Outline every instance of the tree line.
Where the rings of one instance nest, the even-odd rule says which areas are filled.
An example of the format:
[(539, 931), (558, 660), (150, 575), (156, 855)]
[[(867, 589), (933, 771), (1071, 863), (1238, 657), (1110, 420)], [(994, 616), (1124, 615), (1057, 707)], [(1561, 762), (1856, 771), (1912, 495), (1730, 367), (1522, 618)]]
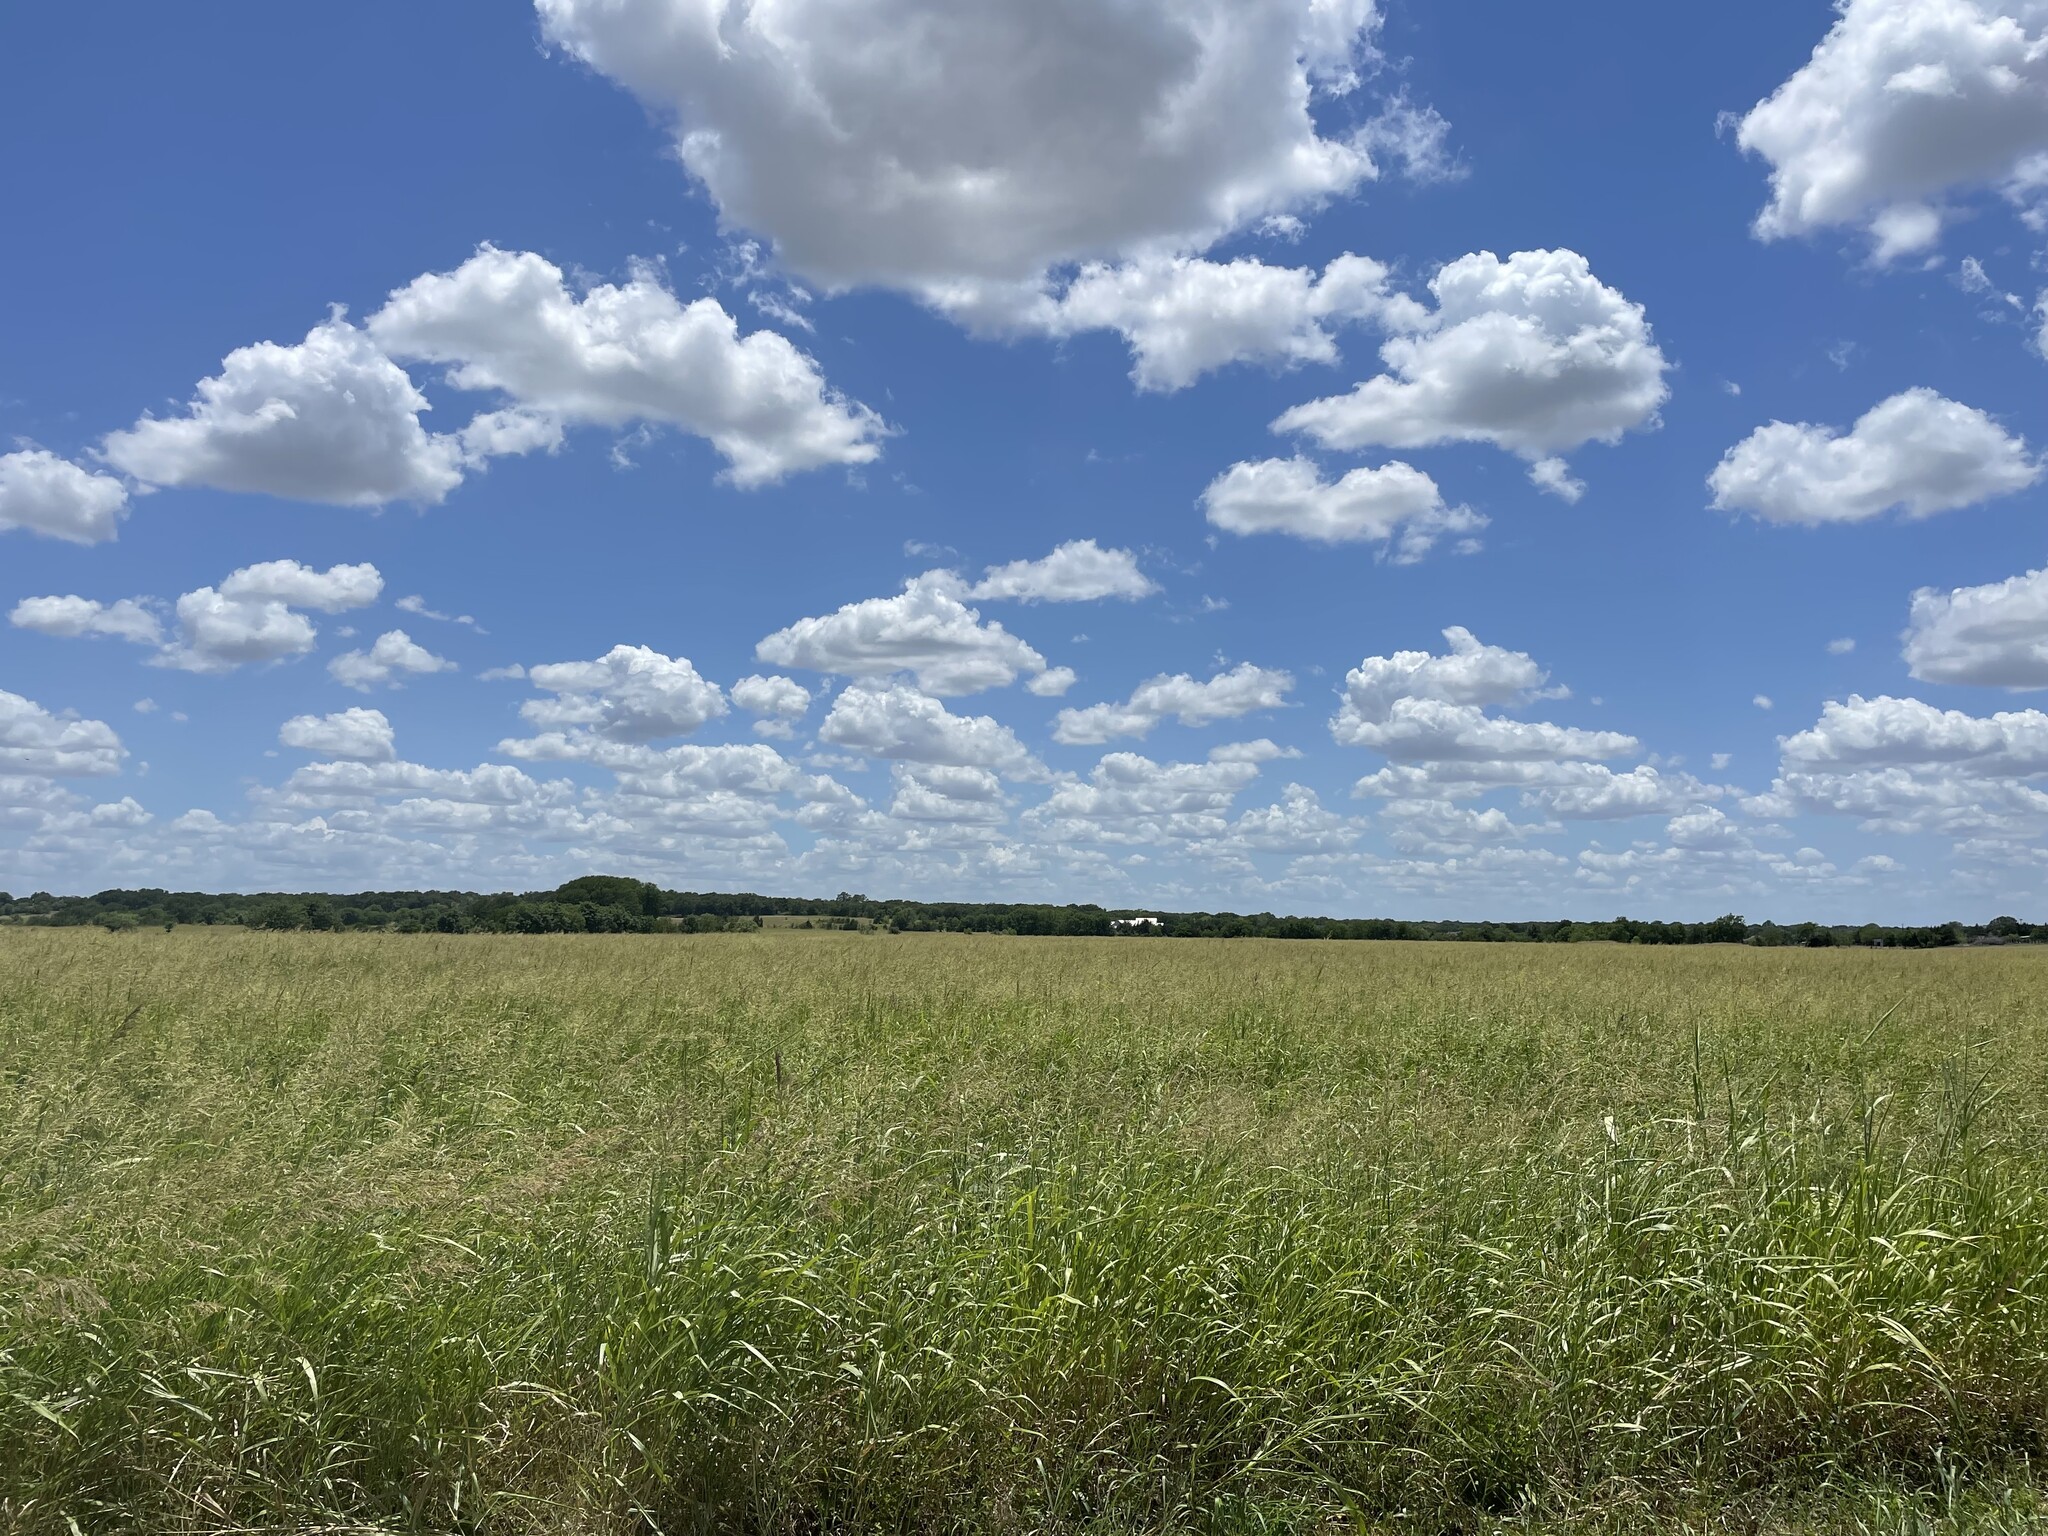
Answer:
[(768, 925), (831, 928), (883, 933), (928, 932), (1153, 938), (1273, 938), (1311, 940), (1407, 940), (1514, 943), (1618, 942), (1643, 945), (1750, 944), (1773, 947), (1945, 947), (1969, 943), (2048, 941), (2048, 923), (2032, 924), (2004, 915), (1978, 925), (1960, 922), (1920, 926), (1750, 923), (1736, 913), (1699, 923), (1640, 921), (1419, 921), (1112, 909), (1094, 905), (954, 903), (872, 899), (852, 892), (825, 899), (676, 891), (624, 877), (586, 876), (549, 891), (484, 894), (454, 891), (216, 894), (155, 889), (107, 890), (88, 897), (0, 894), (0, 921), (47, 926), (100, 926), (111, 930), (186, 925), (236, 926), (254, 929), (458, 934), (689, 933), (752, 931)]

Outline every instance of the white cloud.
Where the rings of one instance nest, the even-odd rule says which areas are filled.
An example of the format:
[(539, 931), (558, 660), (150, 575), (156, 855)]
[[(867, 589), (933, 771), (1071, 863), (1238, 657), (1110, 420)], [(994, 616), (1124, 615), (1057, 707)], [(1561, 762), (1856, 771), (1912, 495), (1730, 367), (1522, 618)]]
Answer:
[(706, 438), (728, 462), (727, 477), (741, 486), (759, 486), (809, 468), (872, 463), (885, 429), (876, 415), (830, 391), (814, 362), (781, 335), (763, 330), (741, 337), (736, 321), (711, 297), (682, 304), (650, 265), (636, 265), (624, 284), (599, 284), (576, 298), (559, 268), (536, 254), (485, 247), (453, 272), (423, 275), (393, 294), (366, 329), (394, 357), (446, 364), (454, 387), (509, 394), (528, 418), (505, 421), (488, 435), (491, 445), (551, 446), (544, 423), (667, 424)]
[(381, 711), (356, 707), (324, 716), (304, 715), (288, 719), (279, 730), (280, 744), (329, 758), (369, 762), (395, 761), (395, 735), (391, 722)]
[(596, 661), (536, 665), (528, 669), (527, 677), (534, 687), (558, 695), (552, 699), (532, 699), (522, 706), (521, 715), (541, 730), (586, 730), (613, 742), (640, 743), (690, 734), (710, 719), (727, 714), (726, 700), (717, 686), (702, 678), (687, 658), (671, 658), (644, 646), (618, 645)]
[(162, 642), (162, 624), (143, 599), (122, 599), (108, 605), (74, 595), (23, 598), (10, 613), (11, 625), (62, 638), (110, 637), (153, 646)]
[(1360, 384), (1350, 393), (1299, 405), (1277, 419), (1274, 430), (1304, 434), (1332, 449), (1425, 447), (1452, 442), (1489, 442), (1531, 461), (1538, 486), (1559, 493), (1573, 486), (1558, 455), (1592, 441), (1616, 443), (1627, 430), (1654, 427), (1668, 392), (1663, 376), (1668, 365), (1652, 336), (1643, 308), (1598, 280), (1583, 257), (1569, 250), (1517, 252), (1504, 261), (1482, 250), (1442, 267), (1430, 283), (1438, 308), (1419, 313), (1380, 349), (1389, 372)]
[(1445, 535), (1467, 535), (1466, 548), (1488, 520), (1466, 506), (1448, 507), (1432, 477), (1402, 462), (1352, 470), (1335, 482), (1327, 482), (1314, 462), (1301, 457), (1237, 463), (1206, 487), (1201, 500), (1210, 524), (1236, 534), (1280, 533), (1320, 543), (1371, 542), (1390, 548), (1397, 565), (1420, 560)]
[(1044, 772), (1014, 733), (991, 717), (953, 715), (940, 700), (904, 686), (856, 683), (840, 692), (819, 731), (819, 740), (870, 757), (940, 766), (986, 768), (1014, 778), (1038, 778)]
[(1117, 752), (1102, 757), (1087, 782), (1062, 782), (1025, 819), (1067, 839), (1145, 843), (1221, 837), (1228, 832), (1227, 814), (1237, 794), (1258, 777), (1259, 765), (1242, 761), (1161, 764), (1135, 753)]
[(1527, 654), (1484, 644), (1462, 625), (1443, 630), (1448, 652), (1439, 656), (1425, 651), (1401, 651), (1385, 657), (1368, 657), (1347, 674), (1345, 700), (1336, 721), (1340, 740), (1353, 722), (1368, 723), (1386, 719), (1393, 705), (1403, 699), (1429, 699), (1455, 705), (1505, 705), (1538, 695), (1549, 674)]
[(1225, 233), (1353, 189), (1375, 172), (1364, 146), (1319, 136), (1310, 108), (1313, 95), (1353, 88), (1378, 18), (1371, 0), (1136, 0), (1116, 7), (1006, 4), (962, 8), (935, 0), (805, 0), (738, 10), (677, 0), (536, 0), (546, 36), (673, 118), (681, 162), (708, 190), (726, 224), (767, 236), (790, 268), (829, 287), (871, 283), (907, 287), (964, 278), (1028, 280), (1052, 265), (1159, 248), (1201, 249)]
[(455, 663), (434, 655), (416, 643), (403, 630), (391, 630), (381, 635), (367, 650), (353, 650), (335, 657), (329, 664), (329, 674), (344, 686), (366, 693), (379, 686), (401, 687), (400, 675), (425, 675), (455, 669)]
[(0, 456), (0, 531), (24, 530), (75, 543), (88, 544), (114, 540), (129, 497), (119, 479), (87, 470), (46, 450), (30, 448)]
[(888, 814), (903, 820), (993, 825), (1008, 821), (1008, 803), (998, 775), (982, 767), (927, 765), (913, 767), (898, 762), (892, 770), (895, 790)]
[(1916, 699), (1885, 696), (1867, 699), (1853, 694), (1846, 703), (1829, 701), (1815, 726), (1785, 739), (1780, 747), (1785, 763), (1803, 768), (1910, 766), (1935, 763), (1965, 764), (1986, 776), (2048, 773), (2048, 715), (2036, 710), (2002, 712), (1986, 718), (1940, 709)]
[(230, 352), (219, 375), (201, 381), (183, 416), (147, 418), (106, 438), (102, 451), (116, 467), (144, 482), (172, 486), (202, 485), (341, 505), (372, 506), (400, 500), (430, 505), (440, 502), (462, 480), (463, 450), (454, 438), (427, 434), (418, 417), (430, 405), (405, 372), (363, 332), (336, 316), (292, 347), (266, 342)]
[(0, 689), (0, 772), (42, 778), (105, 776), (117, 773), (126, 754), (115, 731), (104, 722), (53, 714), (23, 696)]
[(1112, 598), (1135, 600), (1155, 594), (1160, 588), (1138, 568), (1135, 555), (1127, 549), (1102, 549), (1094, 539), (1064, 542), (1040, 560), (1020, 560), (988, 569), (983, 579), (965, 595), (974, 600), (1015, 600), (1027, 602), (1081, 602)]
[(921, 690), (943, 696), (963, 695), (1010, 684), (1021, 675), (1045, 673), (1045, 658), (996, 622), (982, 623), (978, 612), (962, 602), (966, 585), (949, 573), (936, 570), (910, 580), (900, 595), (851, 603), (826, 616), (806, 618), (763, 639), (756, 647), (756, 658), (766, 663), (852, 677), (875, 678), (905, 671), (914, 674)]
[(812, 699), (811, 692), (792, 679), (778, 675), (751, 675), (731, 685), (730, 693), (733, 703), (752, 714), (785, 723), (801, 718), (809, 709)]
[(1781, 742), (1781, 769), (1770, 793), (1746, 803), (1753, 814), (1778, 815), (1802, 812), (1858, 816), (1866, 830), (1898, 833), (1939, 832), (2039, 839), (2048, 829), (2048, 795), (2035, 782), (2048, 775), (2048, 715), (2031, 709), (1980, 717), (1936, 708), (1917, 699), (1851, 696), (1846, 702), (1829, 701), (1815, 725)]
[(1857, 642), (1853, 637), (1842, 637), (1828, 641), (1826, 648), (1827, 654), (1835, 656), (1845, 656), (1855, 653)]
[(1767, 712), (1775, 708), (1773, 699), (1767, 695), (1759, 693), (1753, 697), (1752, 703), (1755, 708)]
[(1305, 855), (1337, 852), (1355, 845), (1363, 831), (1358, 821), (1324, 809), (1313, 789), (1291, 783), (1282, 790), (1281, 799), (1272, 806), (1249, 809), (1240, 814), (1223, 835), (1194, 844), (1190, 851), (1198, 856), (1239, 855), (1266, 853)]
[(384, 580), (372, 564), (336, 565), (323, 572), (294, 560), (276, 560), (238, 569), (221, 583), (220, 594), (231, 602), (276, 603), (334, 614), (370, 605), (381, 593)]
[(1772, 198), (1754, 226), (1764, 240), (1805, 234), (1847, 224), (1867, 229), (1881, 262), (1934, 244), (1948, 215), (1944, 199), (1958, 189), (1999, 185), (2023, 200), (2040, 174), (2035, 162), (2048, 150), (2048, 34), (2037, 29), (2045, 16), (2036, 0), (1841, 0), (1838, 20), (1805, 64), (1741, 120), (1737, 142), (1771, 164)]
[(1200, 726), (1258, 711), (1283, 708), (1295, 681), (1290, 673), (1243, 663), (1204, 682), (1185, 674), (1159, 675), (1140, 685), (1126, 702), (1062, 710), (1055, 719), (1054, 738), (1065, 745), (1100, 744), (1120, 736), (1145, 737), (1158, 722), (1171, 717), (1188, 726)]
[(224, 672), (243, 665), (302, 655), (312, 650), (319, 631), (298, 607), (333, 613), (368, 605), (382, 592), (382, 578), (373, 565), (334, 566), (323, 572), (285, 559), (237, 569), (219, 584), (184, 594), (175, 603), (179, 634), (155, 657), (156, 664), (200, 672)]
[(1068, 337), (1096, 330), (1115, 331), (1129, 344), (1135, 361), (1131, 376), (1141, 390), (1171, 392), (1191, 386), (1201, 375), (1234, 363), (1261, 363), (1281, 367), (1338, 362), (1334, 327), (1390, 317), (1393, 324), (1415, 324), (1425, 313), (1414, 300), (1389, 291), (1390, 269), (1374, 260), (1346, 253), (1322, 270), (1274, 266), (1249, 257), (1221, 262), (1186, 256), (1160, 256), (1114, 265), (1093, 262), (1082, 267), (1061, 288), (1049, 283), (955, 283), (927, 290), (929, 300), (955, 320), (982, 334)]
[(424, 597), (414, 594), (398, 598), (394, 605), (400, 611), (439, 622), (451, 623), (475, 629), (481, 634), (489, 633), (479, 626), (473, 616), (465, 614), (451, 614), (435, 610), (428, 605)]
[(1976, 504), (2033, 485), (2042, 472), (2021, 438), (2007, 434), (1988, 414), (1917, 387), (1885, 400), (1862, 416), (1846, 436), (1825, 425), (1774, 421), (1729, 450), (1708, 480), (1716, 509), (1748, 512), (1775, 523), (1814, 525), (1868, 520), (1896, 507), (1915, 519)]
[(1946, 591), (1926, 587), (1913, 595), (1903, 654), (1913, 677), (1925, 681), (2022, 689), (2048, 688), (2048, 568), (1987, 585)]
[(1036, 697), (1062, 697), (1078, 682), (1078, 674), (1070, 667), (1060, 666), (1051, 668), (1026, 682), (1025, 689)]
[(1266, 737), (1253, 740), (1220, 744), (1210, 749), (1208, 757), (1212, 763), (1238, 762), (1256, 764), (1303, 757), (1299, 748), (1282, 747)]

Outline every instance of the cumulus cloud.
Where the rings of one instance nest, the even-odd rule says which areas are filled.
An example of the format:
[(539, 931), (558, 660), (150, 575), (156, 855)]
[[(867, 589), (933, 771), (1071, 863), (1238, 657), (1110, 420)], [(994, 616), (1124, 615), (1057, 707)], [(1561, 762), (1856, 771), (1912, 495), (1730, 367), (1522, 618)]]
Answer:
[(1252, 762), (1159, 763), (1135, 753), (1121, 752), (1104, 755), (1086, 781), (1058, 784), (1043, 803), (1028, 813), (1027, 819), (1066, 839), (1140, 843), (1180, 841), (1228, 834), (1227, 816), (1235, 797), (1257, 777), (1260, 767)]
[(357, 649), (336, 656), (329, 664), (329, 673), (339, 683), (356, 691), (368, 692), (379, 686), (400, 687), (402, 676), (431, 674), (455, 669), (455, 663), (435, 655), (419, 645), (402, 629), (384, 632), (367, 650)]
[(123, 599), (107, 604), (74, 595), (32, 597), (21, 600), (10, 613), (11, 625), (62, 638), (109, 637), (152, 646), (162, 643), (162, 624), (145, 599)]
[(995, 622), (982, 623), (978, 612), (965, 604), (966, 584), (948, 572), (933, 571), (912, 579), (899, 596), (849, 603), (830, 615), (806, 618), (759, 641), (755, 656), (764, 663), (858, 678), (882, 677), (901, 672), (913, 673), (921, 690), (941, 696), (957, 696), (1011, 684), (1021, 675), (1046, 673), (1047, 662), (1036, 650)]
[(0, 531), (22, 530), (75, 543), (88, 544), (114, 540), (128, 503), (128, 492), (118, 479), (86, 469), (45, 450), (32, 448), (0, 455)]
[(691, 734), (708, 720), (727, 714), (727, 703), (718, 686), (702, 678), (688, 658), (673, 658), (643, 646), (618, 645), (598, 660), (537, 665), (528, 669), (527, 679), (536, 687), (557, 697), (531, 700), (522, 706), (521, 715), (541, 730), (583, 730), (615, 742), (638, 743)]
[(1014, 600), (1028, 602), (1080, 602), (1114, 598), (1138, 600), (1158, 592), (1158, 586), (1139, 569), (1135, 555), (1127, 549), (1102, 549), (1094, 539), (1064, 542), (1042, 559), (1016, 561), (988, 569), (983, 579), (965, 594), (974, 600)]
[(1596, 279), (1584, 257), (1569, 250), (1516, 252), (1504, 261), (1485, 250), (1462, 257), (1441, 269), (1429, 283), (1438, 305), (1390, 327), (1399, 331), (1380, 350), (1389, 372), (1359, 384), (1352, 392), (1299, 405), (1276, 419), (1275, 431), (1303, 434), (1332, 449), (1415, 448), (1454, 442), (1489, 442), (1532, 462), (1532, 478), (1544, 489), (1574, 495), (1560, 455), (1589, 442), (1615, 443), (1629, 430), (1653, 427), (1669, 393), (1663, 377), (1668, 364), (1653, 338), (1643, 307)]
[(431, 407), (407, 374), (364, 333), (338, 316), (315, 328), (296, 346), (264, 342), (229, 353), (219, 374), (201, 381), (182, 415), (162, 419), (146, 416), (132, 428), (108, 435), (101, 450), (112, 464), (141, 481), (168, 486), (204, 486), (341, 505), (373, 506), (395, 501), (437, 504), (462, 481), (463, 450), (454, 437), (429, 435), (418, 417)]
[(1024, 280), (1063, 262), (1130, 255), (1155, 247), (1195, 251), (1262, 218), (1349, 192), (1375, 173), (1363, 144), (1320, 136), (1310, 107), (1314, 96), (1354, 89), (1379, 17), (1371, 0), (1141, 0), (1113, 7), (1008, 3), (962, 8), (935, 0), (801, 0), (773, 7), (707, 7), (682, 0), (537, 0), (545, 36), (672, 118), (681, 163), (708, 190), (726, 224), (767, 236), (794, 271), (832, 287), (871, 283), (910, 288), (964, 278)]
[(381, 711), (356, 707), (323, 716), (303, 715), (288, 719), (279, 730), (279, 744), (328, 758), (366, 762), (388, 762), (396, 759), (395, 735), (391, 722)]
[(2015, 492), (2038, 481), (2042, 471), (2021, 438), (2009, 434), (1985, 413), (1918, 387), (1889, 398), (1865, 413), (1846, 435), (1824, 425), (1774, 421), (1729, 450), (1708, 480), (1716, 509), (1750, 513), (1768, 522), (1811, 525), (1864, 521), (1896, 508), (1910, 518), (1923, 518)]
[(1172, 717), (1184, 725), (1198, 726), (1241, 717), (1252, 712), (1284, 707), (1295, 680), (1289, 672), (1244, 663), (1202, 682), (1187, 674), (1159, 675), (1140, 685), (1127, 701), (1059, 711), (1053, 737), (1064, 745), (1100, 744), (1120, 736), (1146, 737), (1158, 722)]
[(116, 774), (126, 753), (115, 731), (105, 722), (54, 714), (21, 695), (0, 689), (0, 773), (49, 778), (104, 776)]
[(1867, 230), (1880, 261), (1926, 249), (1940, 238), (1951, 192), (1997, 185), (2017, 200), (2031, 201), (2048, 147), (2048, 18), (2035, 0), (1842, 0), (1837, 21), (1804, 65), (1740, 121), (1737, 142), (1769, 163), (1772, 196), (1754, 228), (1764, 240), (1803, 235), (1829, 227), (1852, 226)]
[(1044, 772), (1014, 732), (991, 717), (952, 715), (940, 700), (900, 684), (882, 685), (855, 683), (840, 692), (819, 731), (819, 740), (870, 757), (938, 766), (984, 768), (1015, 778), (1041, 777)]
[(916, 765), (897, 763), (892, 770), (895, 791), (887, 814), (904, 820), (961, 824), (997, 825), (1008, 820), (1008, 802), (999, 777), (988, 769), (970, 766)]
[(1747, 803), (1753, 813), (1774, 815), (1801, 812), (1857, 816), (1868, 830), (2038, 837), (2048, 826), (2048, 796), (2036, 782), (2048, 775), (2048, 715), (2036, 710), (2001, 712), (1985, 718), (1939, 708), (1913, 698), (1851, 696), (1846, 702), (1829, 701), (1815, 725), (1782, 740), (1780, 773), (1770, 793)]
[(1385, 318), (1392, 325), (1413, 325), (1426, 314), (1414, 300), (1390, 290), (1390, 269), (1377, 261), (1346, 253), (1322, 270), (1274, 266), (1250, 257), (1221, 262), (1186, 256), (1157, 256), (1119, 264), (1087, 263), (1061, 285), (960, 282), (928, 290), (927, 297), (942, 311), (980, 334), (1065, 338), (1095, 330), (1114, 331), (1127, 342), (1135, 359), (1131, 377), (1142, 391), (1170, 392), (1188, 387), (1204, 374), (1234, 363), (1260, 363), (1282, 368), (1339, 361), (1335, 329)]
[(497, 424), (489, 442), (548, 446), (547, 424), (569, 422), (621, 427), (638, 421), (672, 425), (707, 439), (728, 462), (727, 477), (743, 487), (767, 484), (799, 471), (830, 465), (860, 465), (878, 458), (884, 427), (877, 416), (831, 391), (811, 359), (774, 331), (741, 335), (736, 321), (711, 297), (682, 304), (651, 265), (636, 265), (623, 284), (599, 284), (577, 298), (558, 267), (537, 254), (485, 247), (453, 272), (423, 275), (393, 294), (366, 329), (392, 356), (447, 365), (449, 382), (459, 389), (503, 392), (526, 414)]
[(1903, 654), (1913, 677), (1925, 681), (2022, 689), (2048, 688), (2048, 568), (1986, 585), (1952, 590), (1922, 589), (1913, 595)]
[(732, 702), (758, 718), (753, 728), (757, 735), (786, 737), (795, 735), (794, 723), (807, 712), (812, 701), (811, 692), (790, 678), (778, 675), (753, 675), (739, 680), (729, 689)]
[(382, 592), (382, 577), (372, 564), (338, 565), (321, 572), (296, 561), (282, 560), (237, 569), (216, 587), (201, 588), (180, 597), (175, 606), (179, 634), (155, 658), (157, 664), (198, 672), (226, 672), (240, 666), (307, 654), (315, 644), (318, 630), (299, 608), (335, 613), (369, 605)]
[(1210, 524), (1237, 534), (1280, 533), (1323, 544), (1362, 542), (1380, 544), (1398, 565), (1420, 561), (1444, 536), (1463, 535), (1460, 548), (1471, 549), (1488, 519), (1464, 506), (1447, 506), (1433, 478), (1403, 462), (1352, 470), (1335, 482), (1326, 481), (1314, 462), (1300, 457), (1237, 463), (1204, 490), (1201, 501)]

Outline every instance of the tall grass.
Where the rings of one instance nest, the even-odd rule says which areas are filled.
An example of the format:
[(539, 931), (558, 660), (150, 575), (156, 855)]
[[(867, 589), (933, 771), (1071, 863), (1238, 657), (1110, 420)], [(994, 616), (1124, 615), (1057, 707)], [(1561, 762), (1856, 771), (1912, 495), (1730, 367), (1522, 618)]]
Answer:
[(2041, 1530), (2035, 1477), (2048, 1411), (2048, 955), (981, 939), (797, 934), (510, 940), (23, 931), (0, 935), (0, 1531), (550, 1531)]

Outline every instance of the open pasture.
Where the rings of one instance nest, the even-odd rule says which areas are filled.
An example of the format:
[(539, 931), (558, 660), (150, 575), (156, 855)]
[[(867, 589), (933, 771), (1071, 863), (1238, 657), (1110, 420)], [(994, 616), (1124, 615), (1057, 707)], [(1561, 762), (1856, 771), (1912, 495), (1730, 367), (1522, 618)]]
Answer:
[(2048, 1435), (2048, 950), (1889, 952), (792, 934), (532, 939), (13, 929), (0, 934), (0, 1531), (785, 1532), (864, 1531), (2034, 1531), (2046, 1519), (2033, 1474)]

